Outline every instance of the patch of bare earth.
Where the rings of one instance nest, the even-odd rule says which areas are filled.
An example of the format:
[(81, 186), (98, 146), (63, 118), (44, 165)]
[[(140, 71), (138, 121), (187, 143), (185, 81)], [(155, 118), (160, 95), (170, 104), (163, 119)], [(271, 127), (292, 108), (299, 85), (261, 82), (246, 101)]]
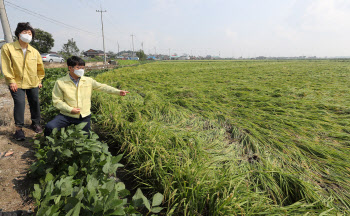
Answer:
[(9, 90), (3, 78), (0, 81), (0, 152), (12, 152), (14, 153), (10, 156), (0, 158), (0, 208), (4, 212), (17, 211), (15, 210), (33, 211), (35, 206), (33, 201), (30, 197), (30, 192), (34, 184), (33, 180), (26, 176), (30, 166), (34, 161), (34, 152), (32, 147), (33, 143), (32, 141), (36, 134), (36, 133), (29, 129), (29, 125), (31, 124), (29, 108), (28, 102), (26, 102), (25, 119), (25, 126), (24, 130), (26, 137), (26, 141), (16, 141), (13, 137), (15, 130), (13, 115), (13, 100)]

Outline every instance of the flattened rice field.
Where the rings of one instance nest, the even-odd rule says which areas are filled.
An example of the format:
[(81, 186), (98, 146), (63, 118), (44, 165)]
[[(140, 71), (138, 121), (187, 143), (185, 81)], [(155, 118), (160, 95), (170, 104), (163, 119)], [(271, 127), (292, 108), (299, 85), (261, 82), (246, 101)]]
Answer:
[(348, 212), (350, 203), (350, 147), (350, 87), (350, 61), (222, 61), (160, 62), (116, 70), (96, 76), (97, 80), (131, 92), (128, 98), (119, 98), (99, 93), (94, 95), (94, 107), (100, 123), (108, 135), (114, 139), (111, 145), (121, 146), (141, 185), (164, 193), (169, 212), (173, 208), (188, 215), (273, 214), (327, 213), (334, 214)]
[(179, 61), (157, 62), (131, 67), (122, 68), (97, 75), (96, 80), (130, 92), (126, 98), (95, 92), (93, 96), (93, 112), (101, 134), (107, 138), (110, 148), (120, 148), (140, 187), (154, 193), (159, 192), (164, 195), (163, 205), (169, 215), (295, 215), (344, 214), (350, 210), (350, 61), (332, 60), (298, 61)]

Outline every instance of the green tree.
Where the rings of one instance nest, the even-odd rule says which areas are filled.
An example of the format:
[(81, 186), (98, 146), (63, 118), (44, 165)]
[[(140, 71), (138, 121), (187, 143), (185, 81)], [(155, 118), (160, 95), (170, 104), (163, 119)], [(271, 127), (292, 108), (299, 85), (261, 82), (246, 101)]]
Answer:
[(117, 56), (117, 54), (111, 51), (109, 51), (105, 54), (107, 54), (107, 58), (108, 57), (111, 59), (115, 59)]
[(49, 52), (54, 45), (54, 40), (51, 34), (38, 28), (36, 28), (35, 31), (35, 38), (31, 41), (30, 45), (31, 45), (35, 48), (41, 53), (45, 53)]
[(63, 58), (67, 59), (72, 56), (74, 55), (78, 56), (80, 53), (79, 54), (79, 49), (76, 44), (76, 43), (73, 39), (72, 37), (72, 39), (68, 39), (68, 41), (65, 45), (64, 43), (63, 46), (60, 52), (59, 52), (63, 57)]
[(143, 50), (138, 51), (140, 52), (136, 52), (136, 56), (140, 59), (138, 60), (146, 60), (147, 59), (147, 55), (145, 54)]

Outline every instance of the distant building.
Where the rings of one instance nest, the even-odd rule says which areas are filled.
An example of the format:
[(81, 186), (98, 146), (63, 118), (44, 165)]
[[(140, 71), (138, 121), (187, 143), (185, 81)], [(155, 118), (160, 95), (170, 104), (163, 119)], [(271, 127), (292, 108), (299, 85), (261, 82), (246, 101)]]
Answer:
[(175, 55), (171, 55), (170, 58), (170, 60), (178, 60), (179, 56)]
[(179, 57), (178, 60), (188, 60), (191, 58), (187, 55), (183, 55)]
[(96, 50), (90, 49), (86, 51), (83, 53), (86, 57), (88, 57), (103, 56), (104, 56), (104, 52), (100, 50)]

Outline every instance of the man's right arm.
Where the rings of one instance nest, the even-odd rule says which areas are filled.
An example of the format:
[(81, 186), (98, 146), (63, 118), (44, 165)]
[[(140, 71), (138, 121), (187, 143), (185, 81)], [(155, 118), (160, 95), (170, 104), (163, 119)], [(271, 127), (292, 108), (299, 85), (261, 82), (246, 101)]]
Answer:
[(2, 71), (6, 80), (7, 84), (16, 83), (15, 79), (15, 75), (13, 69), (11, 61), (11, 55), (7, 45), (6, 44), (2, 46), (1, 53), (1, 59)]
[(65, 101), (64, 103), (64, 95), (59, 85), (58, 81), (56, 81), (52, 92), (52, 97), (53, 105), (58, 109), (61, 111), (69, 113), (73, 110), (73, 107), (69, 106)]

